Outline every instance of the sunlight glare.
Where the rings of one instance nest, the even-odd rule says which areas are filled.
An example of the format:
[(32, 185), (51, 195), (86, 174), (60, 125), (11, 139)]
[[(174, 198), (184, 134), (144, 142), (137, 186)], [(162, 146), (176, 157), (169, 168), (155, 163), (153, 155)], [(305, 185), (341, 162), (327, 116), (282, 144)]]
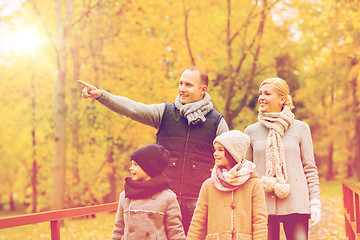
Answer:
[(24, 29), (20, 31), (19, 32), (15, 39), (15, 44), (14, 49), (17, 51), (22, 51), (33, 52), (40, 41), (40, 40), (36, 35), (33, 29)]

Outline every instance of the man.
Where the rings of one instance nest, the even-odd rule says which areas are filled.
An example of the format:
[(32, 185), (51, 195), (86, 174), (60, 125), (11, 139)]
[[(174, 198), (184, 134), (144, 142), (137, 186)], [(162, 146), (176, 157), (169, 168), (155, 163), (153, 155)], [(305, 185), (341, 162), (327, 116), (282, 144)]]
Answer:
[(174, 103), (165, 103), (146, 105), (121, 96), (116, 96), (81, 81), (77, 81), (85, 87), (82, 92), (83, 98), (95, 98), (101, 103), (110, 109), (120, 114), (139, 122), (153, 127), (158, 129), (157, 136), (157, 143), (165, 147), (170, 152), (171, 156), (170, 164), (163, 172), (170, 180), (171, 188), (177, 195), (182, 214), (182, 222), (184, 227), (185, 233), (187, 233), (195, 207), (200, 188), (203, 182), (210, 177), (211, 169), (214, 164), (212, 140), (218, 135), (229, 130), (227, 125), (222, 115), (213, 109), (213, 105), (207, 92), (208, 84), (208, 75), (202, 68), (196, 67), (190, 67), (184, 71), (179, 81), (178, 94)]

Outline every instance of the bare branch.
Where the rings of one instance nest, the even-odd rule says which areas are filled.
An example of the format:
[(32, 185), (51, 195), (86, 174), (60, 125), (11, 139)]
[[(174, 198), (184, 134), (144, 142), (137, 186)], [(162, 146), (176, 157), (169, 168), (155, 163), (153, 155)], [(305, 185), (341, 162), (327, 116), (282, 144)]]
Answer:
[(188, 19), (190, 10), (186, 8), (185, 0), (183, 0), (183, 9), (185, 20), (184, 18), (185, 35), (186, 40), (187, 44), (187, 46), (190, 58), (193, 66), (196, 66), (195, 60), (192, 53), (191, 49), (190, 42), (188, 35)]
[[(246, 91), (244, 92), (250, 92), (252, 87), (252, 83), (255, 77), (256, 73), (257, 66), (259, 54), (260, 54), (261, 46), (260, 42), (261, 42), (262, 37), (267, 15), (266, 13), (268, 9), (266, 6), (266, 0), (264, 0), (264, 8), (262, 12), (261, 13), (261, 21), (260, 21), (257, 33), (254, 39), (256, 38), (258, 43), (256, 49), (255, 53), (253, 56), (253, 61), (251, 70), (251, 74), (247, 83)], [(237, 108), (233, 111), (236, 116), (243, 108), (247, 103), (249, 99), (250, 95), (251, 94), (246, 94), (242, 99)], [(255, 42), (254, 40), (253, 43)]]
[[(253, 15), (254, 12), (257, 6), (258, 5), (254, 4), (247, 17), (243, 23), (234, 34), (232, 38), (231, 37), (231, 42), (238, 36), (239, 36), (241, 31), (243, 28), (247, 28), (253, 20), (257, 18), (261, 13), (257, 13)], [(268, 6), (266, 10), (270, 11), (273, 7), (273, 6), (277, 4), (280, 0), (276, 0)]]
[(35, 11), (39, 17), (44, 26), (44, 28), (48, 37), (48, 38), (51, 43), (51, 44), (56, 52), (57, 53), (58, 51), (56, 45), (53, 40), (47, 25), (46, 22), (42, 16), (37, 6), (36, 1), (37, 0), (32, 0), (33, 2), (33, 6)]
[(85, 17), (89, 17), (88, 16), (94, 8), (99, 7), (102, 2), (102, 0), (99, 0), (99, 1), (94, 4), (95, 5), (89, 6), (90, 7), (86, 10), (88, 11), (86, 11), (71, 24), (71, 27), (73, 27), (78, 23)]

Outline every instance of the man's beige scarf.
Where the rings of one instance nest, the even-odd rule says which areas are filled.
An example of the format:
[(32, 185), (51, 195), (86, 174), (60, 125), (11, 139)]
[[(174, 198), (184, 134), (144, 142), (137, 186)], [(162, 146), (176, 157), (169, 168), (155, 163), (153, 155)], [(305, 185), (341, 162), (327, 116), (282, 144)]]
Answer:
[(205, 92), (204, 98), (198, 101), (190, 103), (185, 104), (181, 104), (179, 95), (176, 97), (175, 102), (175, 107), (180, 111), (180, 115), (186, 118), (187, 118), (188, 122), (189, 125), (194, 124), (196, 124), (200, 122), (205, 122), (206, 120), (206, 114), (210, 112), (213, 108), (213, 103), (211, 102), (211, 98), (209, 94)]

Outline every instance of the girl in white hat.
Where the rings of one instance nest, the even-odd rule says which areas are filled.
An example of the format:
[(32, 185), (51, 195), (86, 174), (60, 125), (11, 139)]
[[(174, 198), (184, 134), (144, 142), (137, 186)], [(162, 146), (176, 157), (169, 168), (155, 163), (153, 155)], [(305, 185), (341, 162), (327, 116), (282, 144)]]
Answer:
[(217, 239), (215, 240), (228, 239), (267, 239), (267, 214), (264, 191), (258, 176), (255, 171), (255, 165), (251, 162), (244, 159), (245, 155), (250, 143), (249, 137), (240, 131), (236, 130), (232, 130), (221, 134), (214, 139), (213, 143), (215, 150), (214, 154), (215, 164), (210, 178), (203, 183), (189, 230), (187, 237), (188, 240), (197, 239), (203, 239), (203, 233), (206, 232), (206, 240)]

